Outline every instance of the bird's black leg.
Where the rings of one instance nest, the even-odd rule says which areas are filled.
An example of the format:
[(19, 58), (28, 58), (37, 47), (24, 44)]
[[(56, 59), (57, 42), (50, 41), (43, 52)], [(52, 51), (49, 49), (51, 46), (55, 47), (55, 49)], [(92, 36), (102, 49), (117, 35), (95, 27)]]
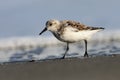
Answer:
[(85, 44), (85, 52), (84, 57), (88, 57), (87, 48), (87, 40), (84, 40)]
[(69, 49), (69, 43), (67, 41), (67, 47), (63, 57), (61, 58), (64, 59), (65, 57), (65, 56), (67, 53)]

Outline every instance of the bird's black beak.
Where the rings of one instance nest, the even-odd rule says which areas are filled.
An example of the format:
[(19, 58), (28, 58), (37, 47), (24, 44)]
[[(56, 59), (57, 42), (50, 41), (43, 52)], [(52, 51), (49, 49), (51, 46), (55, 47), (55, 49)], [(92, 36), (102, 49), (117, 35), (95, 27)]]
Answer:
[(47, 28), (45, 28), (39, 33), (40, 36), (43, 32), (47, 31)]

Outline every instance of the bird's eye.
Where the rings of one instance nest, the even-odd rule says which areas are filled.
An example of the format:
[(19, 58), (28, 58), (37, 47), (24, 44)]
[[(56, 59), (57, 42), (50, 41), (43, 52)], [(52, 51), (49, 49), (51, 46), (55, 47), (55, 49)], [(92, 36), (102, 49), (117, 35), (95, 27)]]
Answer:
[(52, 23), (49, 23), (49, 26), (52, 26)]

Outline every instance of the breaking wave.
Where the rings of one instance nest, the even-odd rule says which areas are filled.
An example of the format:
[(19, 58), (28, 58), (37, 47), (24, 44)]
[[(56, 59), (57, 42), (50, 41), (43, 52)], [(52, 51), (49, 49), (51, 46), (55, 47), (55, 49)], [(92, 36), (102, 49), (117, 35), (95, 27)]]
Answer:
[[(0, 62), (8, 62), (17, 61), (30, 60), (34, 59), (35, 60), (47, 59), (50, 58), (50, 59), (62, 56), (64, 52), (65, 47), (65, 43), (61, 42), (55, 38), (53, 37), (38, 36), (34, 37), (18, 37), (6, 38), (0, 39)], [(111, 32), (111, 31), (109, 32), (105, 32), (99, 33), (94, 36), (93, 37), (89, 42), (88, 50), (90, 54), (97, 54), (97, 55), (102, 53), (103, 54), (109, 54), (118, 53), (119, 55), (120, 47), (118, 44), (120, 44), (120, 32), (118, 31)], [(81, 44), (80, 46), (77, 42), (74, 46), (74, 44), (70, 44), (72, 45), (68, 55), (66, 56), (82, 56), (84, 51), (83, 48), (84, 47), (82, 42), (79, 43)], [(79, 51), (80, 49), (81, 47), (81, 52)]]

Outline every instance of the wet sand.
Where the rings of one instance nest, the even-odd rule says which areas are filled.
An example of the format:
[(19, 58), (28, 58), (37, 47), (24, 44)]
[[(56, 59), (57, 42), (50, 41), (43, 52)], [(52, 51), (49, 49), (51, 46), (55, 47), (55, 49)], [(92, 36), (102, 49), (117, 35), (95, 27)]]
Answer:
[(8, 63), (0, 65), (0, 80), (120, 80), (120, 55), (116, 55), (118, 56), (101, 56), (90, 58), (81, 59), (77, 58), (63, 59), (51, 60), (32, 62), (22, 62)]

